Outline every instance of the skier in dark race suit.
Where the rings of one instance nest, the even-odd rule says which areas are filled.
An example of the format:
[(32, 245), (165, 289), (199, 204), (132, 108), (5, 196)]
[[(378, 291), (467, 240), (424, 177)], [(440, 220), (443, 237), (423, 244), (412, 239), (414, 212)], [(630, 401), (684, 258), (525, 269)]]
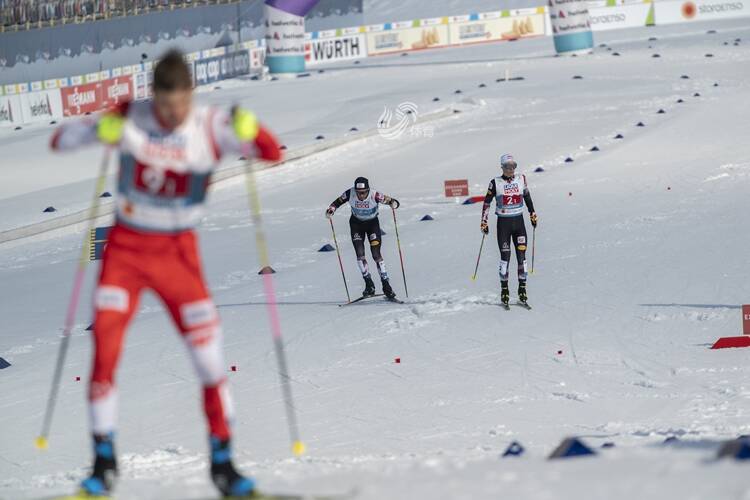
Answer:
[(509, 302), (509, 266), (511, 255), (511, 240), (515, 248), (518, 266), (518, 298), (521, 303), (526, 304), (527, 300), (526, 282), (527, 278), (527, 266), (526, 262), (527, 236), (523, 215), (524, 203), (530, 214), (531, 226), (536, 227), (538, 220), (527, 184), (525, 175), (515, 175), (517, 163), (511, 154), (503, 154), (500, 160), (503, 175), (493, 178), (490, 182), (483, 206), (480, 229), (485, 235), (489, 233), (488, 218), (491, 205), (493, 198), (496, 202), (497, 230), (497, 240), (501, 255), (499, 270), (501, 285), (501, 302), (507, 306)]
[(390, 284), (384, 261), (381, 252), (381, 231), (378, 216), (379, 204), (386, 204), (396, 210), (401, 204), (395, 199), (370, 189), (369, 180), (363, 177), (358, 177), (355, 181), (353, 186), (332, 202), (326, 211), (326, 217), (330, 219), (338, 208), (346, 203), (350, 205), (352, 213), (350, 219), (351, 236), (357, 257), (357, 262), (365, 283), (364, 297), (369, 297), (375, 295), (375, 286), (371, 277), (365, 253), (365, 239), (369, 242), (373, 259), (377, 266), (381, 279), (383, 294), (390, 299), (395, 299), (396, 295)]

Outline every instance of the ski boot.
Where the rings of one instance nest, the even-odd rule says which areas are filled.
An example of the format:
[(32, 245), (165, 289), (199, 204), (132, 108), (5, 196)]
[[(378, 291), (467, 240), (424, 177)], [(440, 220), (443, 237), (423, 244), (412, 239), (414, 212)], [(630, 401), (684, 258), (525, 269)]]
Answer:
[(528, 300), (526, 288), (526, 282), (524, 281), (519, 281), (518, 294), (519, 300), (522, 304), (526, 305)]
[(503, 305), (507, 307), (509, 304), (510, 295), (509, 294), (508, 281), (501, 281), (501, 301)]
[(370, 275), (368, 275), (364, 277), (364, 278), (366, 286), (364, 291), (363, 292), (363, 297), (370, 297), (374, 296), (376, 291), (374, 283)]
[(382, 279), (382, 287), (383, 293), (387, 299), (395, 299), (396, 295), (391, 286), (388, 279), (384, 279), (383, 281)]
[(210, 439), (211, 451), (211, 465), (210, 470), (211, 478), (214, 484), (224, 497), (250, 499), (255, 497), (255, 484), (253, 480), (242, 475), (235, 469), (231, 459), (231, 451), (230, 440), (222, 440), (212, 435)]
[(113, 433), (105, 435), (93, 435), (95, 459), (93, 469), (90, 476), (81, 483), (81, 487), (80, 496), (84, 498), (108, 498), (112, 491), (118, 473), (114, 451), (113, 438)]

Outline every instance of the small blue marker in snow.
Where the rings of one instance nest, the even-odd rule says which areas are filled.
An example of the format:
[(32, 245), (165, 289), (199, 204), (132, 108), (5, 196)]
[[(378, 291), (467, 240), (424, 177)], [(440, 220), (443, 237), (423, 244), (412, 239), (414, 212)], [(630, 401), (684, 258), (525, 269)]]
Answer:
[(516, 441), (513, 441), (501, 456), (502, 457), (516, 456), (520, 456), (524, 453), (525, 449), (521, 444)]

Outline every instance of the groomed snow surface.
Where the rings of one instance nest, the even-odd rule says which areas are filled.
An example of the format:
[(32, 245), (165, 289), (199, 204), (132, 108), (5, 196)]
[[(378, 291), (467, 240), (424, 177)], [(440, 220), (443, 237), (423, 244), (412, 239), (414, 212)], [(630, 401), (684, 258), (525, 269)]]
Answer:
[[(550, 38), (370, 59), (294, 80), (224, 82), (221, 89), (199, 94), (200, 101), (251, 106), (290, 148), (375, 126), (383, 108), (412, 100), (421, 114), (455, 105), (463, 112), (431, 123), (432, 137), (407, 134), (399, 140), (370, 138), (260, 173), (263, 208), (301, 432), (310, 452), (292, 459), (243, 180), (217, 185), (200, 229), (206, 272), (224, 323), (228, 374), (236, 403), (235, 442), (237, 463), (269, 491), (332, 493), (357, 489), (359, 499), (750, 499), (747, 464), (714, 460), (719, 441), (750, 433), (750, 367), (745, 349), (709, 350), (716, 338), (741, 334), (740, 306), (747, 298), (748, 238), (744, 220), (749, 210), (750, 27), (744, 21), (665, 27), (598, 34), (594, 56), (555, 59)], [(89, 300), (84, 300), (70, 347), (48, 452), (35, 450), (82, 233), (73, 229), (0, 247), (0, 355), (13, 365), (0, 371), (0, 499), (42, 498), (74, 491), (91, 461), (85, 394), (90, 361)], [(119, 499), (216, 499), (207, 475), (207, 445), (197, 383), (183, 347), (157, 300), (149, 296), (130, 330), (120, 369)], [(316, 252), (332, 239), (323, 209), (360, 174), (369, 177), (374, 187), (400, 199), (399, 223), (410, 293), (404, 306), (379, 301), (339, 308), (345, 297), (335, 253)], [(483, 194), (502, 152), (514, 153), (528, 179), (540, 218), (536, 244), (536, 270), (528, 282), (532, 311), (499, 308), (498, 252), (491, 229), (476, 283), (470, 280), (480, 242), (480, 205), (459, 205), (443, 197), (442, 180), (468, 177), (473, 194)], [(101, 152), (97, 149), (56, 157), (45, 151), (52, 126), (0, 132), (2, 230), (38, 221), (43, 207), (56, 204), (62, 214), (86, 207)], [(383, 210), (384, 252), (396, 291), (404, 299), (392, 215)], [(549, 462), (546, 457), (566, 436), (579, 436), (599, 453), (594, 457)], [(350, 289), (361, 290), (344, 209), (335, 218)], [(513, 440), (527, 448), (523, 456), (503, 459), (499, 456)], [(89, 298), (98, 265), (90, 265), (83, 297)], [(507, 71), (525, 80), (498, 83)]]

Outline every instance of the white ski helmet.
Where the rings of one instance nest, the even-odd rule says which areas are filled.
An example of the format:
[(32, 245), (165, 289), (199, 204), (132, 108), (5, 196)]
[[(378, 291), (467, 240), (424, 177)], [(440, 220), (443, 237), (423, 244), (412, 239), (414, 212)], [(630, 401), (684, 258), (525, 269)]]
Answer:
[(500, 162), (501, 168), (511, 168), (515, 169), (517, 167), (517, 163), (515, 159), (512, 154), (506, 153), (500, 157)]

